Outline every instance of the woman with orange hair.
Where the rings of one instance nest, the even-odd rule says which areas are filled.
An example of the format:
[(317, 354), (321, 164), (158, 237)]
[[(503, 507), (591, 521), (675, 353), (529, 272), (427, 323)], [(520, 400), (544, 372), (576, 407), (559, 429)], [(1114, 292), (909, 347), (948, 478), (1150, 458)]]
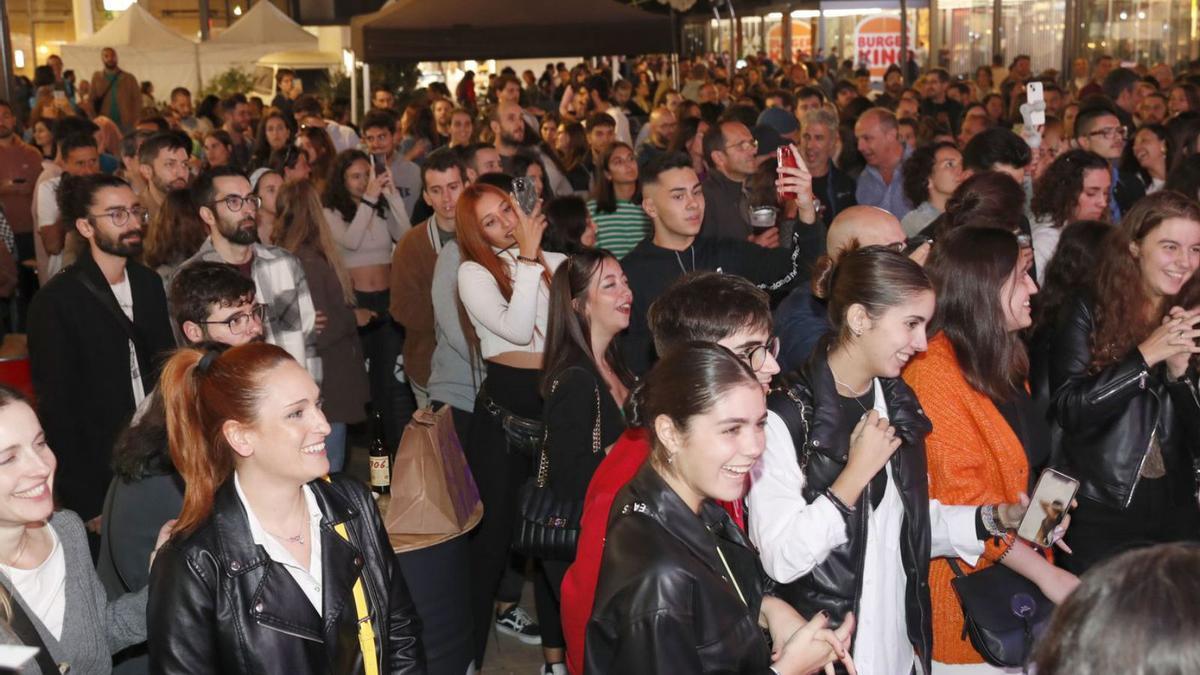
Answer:
[(357, 480), (328, 474), (325, 440), (331, 429), (320, 407), (320, 392), (310, 374), (279, 346), (253, 342), (218, 353), (181, 349), (166, 364), (159, 385), (163, 397), (172, 459), (185, 483), (183, 506), (171, 541), (160, 552), (151, 571), (148, 611), (150, 670), (155, 673), (267, 673), (292, 674), (425, 673), (419, 630), (420, 623), (371, 493)]
[[(460, 299), (478, 339), (477, 350), (486, 363), (486, 376), (478, 395), (465, 450), (485, 507), (484, 516), (471, 542), (472, 604), (477, 665), (481, 666), (492, 616), (492, 603), (505, 568), (517, 512), (517, 492), (530, 473), (532, 455), (541, 444), (543, 402), (538, 392), (549, 309), (549, 285), (552, 274), (566, 256), (541, 250), (546, 221), (538, 206), (527, 215), (508, 194), (495, 187), (477, 182), (464, 190), (457, 203), (457, 238), (463, 260), (457, 273)], [(535, 580), (537, 606), (543, 632), (542, 641), (547, 665), (563, 668), (563, 639), (552, 592), (543, 572)], [(512, 602), (499, 613), (516, 612)]]

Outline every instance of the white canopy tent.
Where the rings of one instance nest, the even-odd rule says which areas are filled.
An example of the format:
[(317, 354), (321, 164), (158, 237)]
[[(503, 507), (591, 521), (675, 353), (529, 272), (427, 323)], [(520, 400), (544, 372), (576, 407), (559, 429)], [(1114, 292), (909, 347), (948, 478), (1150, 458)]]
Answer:
[(139, 4), (135, 3), (98, 32), (75, 43), (62, 45), (61, 52), (66, 67), (75, 69), (80, 79), (90, 79), (94, 72), (102, 68), (101, 52), (106, 46), (117, 50), (120, 67), (135, 76), (139, 82), (148, 80), (154, 84), (156, 97), (162, 99), (167, 97), (171, 89), (177, 86), (187, 86), (195, 93), (200, 83), (200, 73), (196, 43), (162, 24)]
[(255, 3), (238, 21), (210, 41), (199, 44), (200, 74), (204, 81), (236, 66), (253, 73), (256, 60), (268, 54), (282, 51), (297, 52), (312, 52), (318, 49), (318, 38), (304, 29), (270, 2), (262, 1)]

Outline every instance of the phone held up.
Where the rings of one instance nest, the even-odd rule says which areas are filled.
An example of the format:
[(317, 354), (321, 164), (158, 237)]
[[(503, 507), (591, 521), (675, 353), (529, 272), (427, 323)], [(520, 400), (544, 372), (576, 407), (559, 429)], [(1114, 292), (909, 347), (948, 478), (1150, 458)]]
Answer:
[(373, 153), (371, 156), (373, 177), (377, 177), (387, 172), (387, 166), (384, 154), (380, 153)]
[(512, 179), (512, 194), (517, 203), (527, 216), (532, 214), (537, 205), (538, 197), (533, 178), (527, 177), (517, 177)]
[(1054, 532), (1066, 515), (1071, 506), (1079, 487), (1079, 481), (1056, 470), (1048, 468), (1041, 475), (1034, 490), (1029, 506), (1017, 530), (1018, 536), (1039, 547), (1047, 548), (1054, 544)]
[[(798, 160), (790, 145), (782, 145), (776, 149), (778, 167), (783, 167), (798, 168)], [(779, 197), (780, 201), (797, 198), (797, 194), (792, 191), (779, 191)]]

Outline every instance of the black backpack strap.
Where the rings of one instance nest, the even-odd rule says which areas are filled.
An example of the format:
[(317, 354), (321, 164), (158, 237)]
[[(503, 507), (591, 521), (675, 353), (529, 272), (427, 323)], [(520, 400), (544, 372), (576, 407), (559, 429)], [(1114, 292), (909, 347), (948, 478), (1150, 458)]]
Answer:
[(34, 658), (42, 675), (61, 675), (61, 670), (51, 657), (47, 648), (21, 603), (15, 597), (11, 597), (9, 602), (11, 609), (10, 628), (24, 646), (35, 647), (39, 650)]

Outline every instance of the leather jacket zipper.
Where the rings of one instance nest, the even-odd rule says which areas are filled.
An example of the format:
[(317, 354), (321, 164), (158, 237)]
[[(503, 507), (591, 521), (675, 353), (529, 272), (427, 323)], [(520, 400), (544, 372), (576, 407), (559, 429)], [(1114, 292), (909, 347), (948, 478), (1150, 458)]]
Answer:
[(322, 642), (322, 640), (313, 638), (311, 635), (307, 635), (285, 629), (278, 626), (262, 622), (256, 618), (256, 623), (266, 629), (275, 631), (294, 637), (315, 642)]
[(1094, 404), (1100, 403), (1109, 398), (1128, 385), (1135, 381), (1139, 382), (1139, 388), (1146, 389), (1146, 381), (1149, 375), (1147, 371), (1142, 370), (1132, 376), (1120, 379), (1115, 382), (1111, 383), (1093, 396), (1089, 397), (1089, 402)]
[[(1131, 503), (1137, 487), (1140, 481), (1142, 470), (1154, 443), (1157, 431), (1157, 422), (1158, 408), (1156, 405), (1155, 414), (1155, 424), (1145, 450), (1140, 461), (1127, 497), (1123, 507), (1127, 509)], [(1150, 390), (1157, 403), (1158, 395), (1152, 390)]]

